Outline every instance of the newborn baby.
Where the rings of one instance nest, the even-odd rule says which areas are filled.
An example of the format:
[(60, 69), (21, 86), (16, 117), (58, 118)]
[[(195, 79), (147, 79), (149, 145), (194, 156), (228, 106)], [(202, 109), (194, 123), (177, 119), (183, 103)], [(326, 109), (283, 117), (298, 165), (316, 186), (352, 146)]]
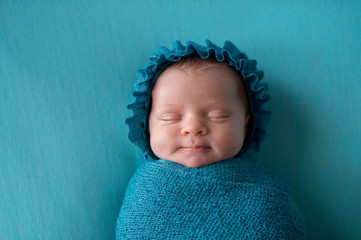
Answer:
[(151, 61), (140, 71), (133, 102), (129, 106), (135, 115), (127, 120), (130, 130), (129, 138), (144, 151), (146, 162), (139, 167), (129, 182), (117, 222), (116, 239), (305, 239), (303, 219), (290, 194), (289, 186), (285, 180), (260, 166), (246, 156), (248, 150), (259, 150), (259, 144), (265, 136), (265, 126), (271, 114), (267, 108), (269, 98), (265, 91), (266, 87), (258, 82), (264, 74), (256, 69), (255, 61), (250, 60), (231, 43), (227, 41), (222, 49), (207, 40), (206, 47), (188, 41), (186, 47), (176, 42), (172, 51), (163, 47), (151, 56)]

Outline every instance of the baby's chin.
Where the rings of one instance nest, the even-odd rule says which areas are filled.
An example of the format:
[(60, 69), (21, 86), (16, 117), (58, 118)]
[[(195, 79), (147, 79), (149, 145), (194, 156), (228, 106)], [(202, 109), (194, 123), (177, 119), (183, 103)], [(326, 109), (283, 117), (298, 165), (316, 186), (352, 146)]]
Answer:
[(165, 160), (177, 163), (189, 168), (199, 168), (203, 167), (219, 162), (226, 160), (227, 159), (212, 159), (208, 160), (193, 158), (195, 159), (189, 158), (183, 160), (173, 159), (165, 159)]
[(228, 151), (227, 153), (216, 151), (210, 147), (201, 147), (197, 148), (180, 148), (176, 151), (171, 154), (156, 154), (157, 157), (161, 159), (177, 163), (186, 167), (191, 168), (199, 168), (203, 167), (220, 162), (233, 157), (237, 155), (238, 151)]

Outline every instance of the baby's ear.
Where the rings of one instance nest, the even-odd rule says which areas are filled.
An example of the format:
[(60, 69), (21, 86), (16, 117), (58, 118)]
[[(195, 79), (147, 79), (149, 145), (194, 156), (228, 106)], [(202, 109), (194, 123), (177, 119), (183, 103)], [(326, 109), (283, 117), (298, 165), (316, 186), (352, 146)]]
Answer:
[(248, 134), (248, 128), (249, 122), (251, 118), (251, 114), (248, 113), (246, 116), (245, 126), (244, 139), (245, 140), (247, 138)]

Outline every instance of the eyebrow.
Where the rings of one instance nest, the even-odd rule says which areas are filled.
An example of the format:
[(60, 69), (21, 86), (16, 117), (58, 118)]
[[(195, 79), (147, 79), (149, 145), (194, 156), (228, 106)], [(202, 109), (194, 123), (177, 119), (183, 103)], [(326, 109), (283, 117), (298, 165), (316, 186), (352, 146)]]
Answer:
[(165, 103), (163, 104), (162, 102), (161, 105), (160, 103), (158, 107), (173, 107), (177, 105), (175, 104), (169, 103)]
[(173, 109), (176, 105), (175, 104), (165, 103), (166, 104), (161, 104), (156, 107), (157, 108), (153, 108), (154, 104), (152, 107), (152, 110), (155, 110), (156, 109), (157, 112), (162, 112), (172, 110), (172, 107)]

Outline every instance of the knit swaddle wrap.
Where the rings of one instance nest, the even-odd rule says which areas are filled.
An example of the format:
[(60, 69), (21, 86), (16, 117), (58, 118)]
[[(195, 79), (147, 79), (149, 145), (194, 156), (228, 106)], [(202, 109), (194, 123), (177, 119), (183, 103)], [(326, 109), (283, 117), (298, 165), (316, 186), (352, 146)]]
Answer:
[(291, 197), (287, 182), (251, 160), (234, 158), (200, 168), (188, 168), (176, 163), (163, 160), (148, 161), (139, 168), (130, 180), (119, 216), (117, 224), (117, 239), (301, 239), (305, 238), (303, 218)]

